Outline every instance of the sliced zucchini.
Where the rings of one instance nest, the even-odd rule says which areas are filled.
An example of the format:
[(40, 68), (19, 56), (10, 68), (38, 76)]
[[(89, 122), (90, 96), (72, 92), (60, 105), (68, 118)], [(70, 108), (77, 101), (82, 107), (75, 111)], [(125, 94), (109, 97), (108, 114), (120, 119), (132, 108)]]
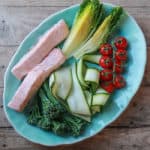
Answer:
[(87, 104), (88, 102), (89, 108), (92, 104), (92, 93), (86, 90), (85, 92), (84, 90), (84, 93), (86, 98)]
[(88, 61), (94, 63), (99, 64), (99, 61), (101, 57), (101, 55), (97, 55), (99, 54), (95, 55), (97, 54), (93, 55), (85, 55), (83, 56), (83, 60)]
[(58, 85), (54, 83), (51, 90), (52, 90), (52, 93), (54, 97), (59, 98), (56, 93), (57, 93)]
[(107, 91), (102, 88), (98, 88), (100, 89), (97, 89), (96, 94), (102, 94), (100, 93), (109, 94)]
[(83, 59), (80, 59), (77, 64), (77, 75), (80, 83), (82, 87), (87, 88), (88, 86), (89, 85), (85, 82), (84, 78), (86, 69), (85, 63), (84, 65)]
[(86, 82), (90, 85), (91, 85), (93, 92), (95, 92), (99, 84), (99, 71), (97, 69), (93, 68), (88, 68), (86, 72), (85, 79)]
[(97, 84), (99, 84), (99, 71), (97, 69), (93, 68), (88, 68), (86, 72), (85, 79), (85, 81), (89, 82), (93, 82)]
[(93, 106), (91, 107), (92, 113), (93, 114), (98, 113), (96, 112), (100, 112), (100, 106), (98, 105)]
[(110, 94), (106, 94), (100, 93), (102, 94), (97, 94), (93, 95), (92, 105), (105, 105), (110, 96)]
[(73, 84), (72, 89), (69, 96), (68, 95), (67, 102), (68, 104), (70, 109), (73, 114), (77, 114), (89, 116), (91, 115), (91, 113), (87, 102), (83, 91), (80, 85), (79, 81), (77, 77), (77, 71), (76, 73), (77, 69), (76, 64), (77, 63), (73, 64), (72, 69), (72, 74)]
[[(90, 62), (97, 63), (98, 65), (99, 61), (99, 60), (101, 56), (102, 55), (85, 55), (78, 61), (77, 66), (77, 75), (81, 85), (84, 89), (87, 89), (89, 85), (88, 84), (85, 80), (86, 72), (86, 67), (84, 63), (84, 61), (89, 61)], [(96, 69), (93, 71), (96, 72), (95, 70), (98, 70)], [(99, 77), (98, 78), (99, 80)]]
[(72, 76), (70, 67), (64, 67), (58, 70), (53, 73), (54, 75), (51, 77), (49, 83), (51, 87), (52, 82), (54, 82), (52, 88), (52, 92), (55, 97), (60, 98), (64, 100), (66, 100), (71, 90), (72, 86)]
[(76, 116), (80, 118), (89, 122), (91, 122), (91, 118), (92, 117), (83, 115), (77, 114), (73, 114)]
[(54, 73), (52, 73), (49, 78), (49, 87), (51, 90), (55, 82), (55, 77)]

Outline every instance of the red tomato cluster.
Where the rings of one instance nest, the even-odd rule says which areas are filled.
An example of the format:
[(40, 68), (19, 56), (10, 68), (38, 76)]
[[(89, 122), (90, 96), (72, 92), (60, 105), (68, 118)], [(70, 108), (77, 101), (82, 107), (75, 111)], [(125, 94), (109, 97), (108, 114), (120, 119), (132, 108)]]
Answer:
[(124, 79), (121, 74), (124, 70), (124, 66), (127, 60), (127, 53), (126, 49), (128, 45), (128, 44), (127, 40), (123, 37), (119, 37), (115, 40), (114, 44), (116, 48), (116, 51), (113, 51), (113, 49), (111, 45), (109, 44), (104, 44), (100, 46), (100, 50), (99, 51), (102, 56), (99, 61), (99, 65), (104, 69), (100, 72), (100, 75), (101, 87), (110, 93), (112, 93), (115, 89), (122, 88), (126, 85), (126, 83)]

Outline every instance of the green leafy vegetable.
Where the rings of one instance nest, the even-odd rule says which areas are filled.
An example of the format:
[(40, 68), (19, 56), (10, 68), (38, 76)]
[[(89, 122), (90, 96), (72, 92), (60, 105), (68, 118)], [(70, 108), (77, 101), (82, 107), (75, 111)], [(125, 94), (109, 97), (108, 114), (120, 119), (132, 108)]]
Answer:
[(122, 8), (123, 7), (117, 7), (115, 8), (114, 8), (109, 16), (105, 18), (105, 19), (101, 25), (99, 27), (92, 37), (82, 46), (77, 50), (76, 51), (73, 55), (74, 56), (77, 58), (79, 58), (85, 54), (88, 53), (95, 52), (101, 44), (105, 43), (105, 41), (106, 43), (109, 37), (116, 27), (118, 23), (119, 22), (121, 17), (124, 13), (122, 12), (124, 12)]
[(90, 89), (91, 87), (92, 92), (95, 92), (99, 84), (99, 71), (96, 69), (92, 68), (88, 68), (86, 71), (85, 78), (85, 82), (86, 80), (87, 84), (89, 84)]
[(34, 101), (33, 105), (28, 106), (26, 116), (27, 114), (27, 121), (29, 124), (37, 126), (45, 130), (51, 131), (56, 134), (59, 135), (64, 136), (69, 135), (76, 136), (80, 135), (84, 128), (87, 123), (87, 122), (77, 117), (72, 115), (68, 110), (65, 105), (61, 103), (61, 99), (60, 101), (58, 100), (54, 97), (53, 96), (50, 89), (49, 88), (49, 82), (50, 81), (46, 80), (40, 89), (37, 95), (38, 95)]
[(34, 125), (36, 125), (41, 118), (41, 114), (40, 113), (38, 104), (36, 102), (36, 104), (32, 109), (32, 111), (30, 111), (29, 116), (27, 120), (28, 123)]
[(82, 4), (81, 3), (80, 8), (76, 15), (70, 34), (64, 45), (63, 49), (63, 53), (67, 56), (71, 56), (73, 52), (74, 52), (85, 42), (91, 37), (96, 30), (102, 20), (103, 12), (103, 8), (102, 4), (99, 3), (99, 0), (84, 0)]
[(48, 118), (50, 117), (42, 116), (40, 120), (39, 120), (37, 124), (34, 124), (41, 128), (45, 130), (51, 130), (52, 126), (52, 123), (50, 119)]
[(88, 89), (88, 85), (85, 81), (84, 78), (86, 70), (86, 66), (85, 66), (83, 58), (82, 58), (78, 61), (77, 66), (77, 73), (78, 79), (82, 87), (86, 89), (87, 87)]
[(91, 63), (99, 64), (99, 61), (101, 57), (102, 56), (98, 54), (94, 54), (92, 55), (84, 55), (83, 58), (84, 61), (87, 61)]
[(71, 115), (64, 115), (64, 123), (65, 121), (68, 126), (69, 128), (70, 126), (70, 131), (71, 135), (75, 136), (79, 136), (81, 132), (82, 132), (84, 128), (87, 123), (87, 122), (75, 116)]
[(70, 93), (72, 86), (72, 79), (71, 68), (67, 66), (68, 67), (62, 67), (58, 70), (54, 72), (52, 72), (54, 73), (50, 75), (49, 80), (49, 88), (51, 88), (53, 96), (54, 96), (59, 99), (64, 100), (66, 100)]
[(59, 135), (63, 135), (61, 136), (66, 135), (67, 135), (70, 129), (68, 125), (69, 124), (63, 123), (65, 122), (56, 121), (52, 121), (52, 130), (55, 134)]
[(50, 119), (54, 119), (59, 118), (61, 114), (65, 112), (65, 110), (62, 106), (59, 101), (55, 100), (55, 98), (50, 95), (50, 97), (46, 97), (46, 93), (44, 93), (43, 89), (40, 89), (39, 94), (41, 102), (42, 115), (43, 115), (50, 118)]

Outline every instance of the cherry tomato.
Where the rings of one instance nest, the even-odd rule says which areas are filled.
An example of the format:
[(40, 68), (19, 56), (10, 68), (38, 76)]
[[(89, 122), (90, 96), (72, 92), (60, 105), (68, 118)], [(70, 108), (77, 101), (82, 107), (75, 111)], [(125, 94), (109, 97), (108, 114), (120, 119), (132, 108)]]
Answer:
[(126, 62), (125, 61), (121, 61), (116, 59), (115, 62), (115, 64), (123, 67), (124, 66)]
[(104, 44), (100, 46), (100, 54), (102, 54), (104, 56), (112, 56), (113, 54), (113, 49), (111, 45), (109, 44)]
[(115, 87), (112, 81), (108, 82), (102, 82), (100, 85), (103, 89), (110, 93), (112, 93), (115, 89)]
[(117, 39), (116, 37), (115, 43), (114, 43), (116, 47), (116, 48), (121, 49), (126, 49), (128, 44), (127, 40), (125, 39), (127, 38), (122, 37), (118, 37)]
[(126, 85), (126, 81), (124, 79), (121, 75), (117, 75), (114, 77), (114, 81), (113, 82), (115, 87), (118, 88), (122, 88)]
[(110, 57), (106, 56), (102, 56), (99, 61), (99, 65), (105, 69), (111, 69), (113, 66), (113, 61)]
[(108, 69), (105, 69), (101, 71), (100, 74), (100, 80), (105, 81), (109, 81), (113, 79), (113, 74), (112, 70)]
[(117, 49), (115, 53), (115, 59), (119, 61), (126, 61), (127, 59), (127, 51), (122, 49)]
[(118, 74), (123, 73), (124, 69), (125, 61), (121, 61), (115, 60), (114, 70), (116, 74), (117, 73)]
[(120, 74), (121, 72), (122, 74), (124, 70), (123, 66), (119, 65), (116, 65), (115, 63), (114, 69), (115, 73)]

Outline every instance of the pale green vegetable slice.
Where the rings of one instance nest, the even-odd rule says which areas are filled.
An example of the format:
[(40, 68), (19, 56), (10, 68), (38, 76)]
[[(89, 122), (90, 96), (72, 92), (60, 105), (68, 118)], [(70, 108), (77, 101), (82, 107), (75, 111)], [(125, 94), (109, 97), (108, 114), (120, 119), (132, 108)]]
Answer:
[(49, 78), (49, 87), (51, 90), (55, 82), (55, 77), (54, 73), (52, 73)]
[(83, 61), (83, 59), (80, 59), (78, 63), (77, 64), (77, 74), (79, 81), (82, 87), (83, 85), (83, 88), (87, 88), (88, 86), (89, 85), (85, 82), (84, 78), (86, 70), (86, 67)]
[(86, 71), (85, 77), (85, 81), (90, 85), (88, 86), (92, 86), (93, 93), (95, 91), (96, 91), (97, 88), (99, 84), (99, 71), (97, 69), (93, 68), (88, 68)]
[(84, 94), (83, 90), (80, 85), (79, 81), (77, 77), (77, 69), (76, 64), (73, 64), (72, 68), (72, 72), (73, 84), (72, 89), (69, 96), (68, 95), (67, 102), (68, 104), (71, 112), (74, 114), (79, 114), (83, 115), (90, 116), (91, 114), (89, 107)]
[(107, 91), (102, 88), (98, 88), (96, 92), (96, 94), (109, 94)]
[(89, 108), (92, 104), (92, 93), (90, 91), (86, 90), (87, 91), (84, 91), (87, 102), (89, 106)]
[(96, 94), (94, 95), (93, 96), (92, 105), (105, 105), (108, 100), (110, 96), (110, 94)]
[(80, 118), (89, 122), (91, 122), (91, 116), (87, 116), (78, 114), (73, 114), (76, 116)]
[(65, 67), (61, 68), (53, 73), (49, 80), (49, 86), (51, 87), (53, 95), (58, 98), (60, 98), (64, 100), (66, 100), (71, 90), (72, 86), (72, 79), (71, 68), (69, 67)]
[(97, 84), (99, 84), (99, 71), (97, 69), (93, 68), (89, 68), (86, 70), (85, 81), (89, 82), (93, 82)]
[(95, 106), (91, 106), (92, 114), (94, 114), (100, 112), (101, 109), (99, 105), (96, 106), (95, 104)]
[(100, 64), (99, 63), (99, 61), (101, 57), (102, 56), (98, 54), (95, 54), (91, 55), (85, 55), (83, 56), (83, 60), (88, 61), (92, 63)]

